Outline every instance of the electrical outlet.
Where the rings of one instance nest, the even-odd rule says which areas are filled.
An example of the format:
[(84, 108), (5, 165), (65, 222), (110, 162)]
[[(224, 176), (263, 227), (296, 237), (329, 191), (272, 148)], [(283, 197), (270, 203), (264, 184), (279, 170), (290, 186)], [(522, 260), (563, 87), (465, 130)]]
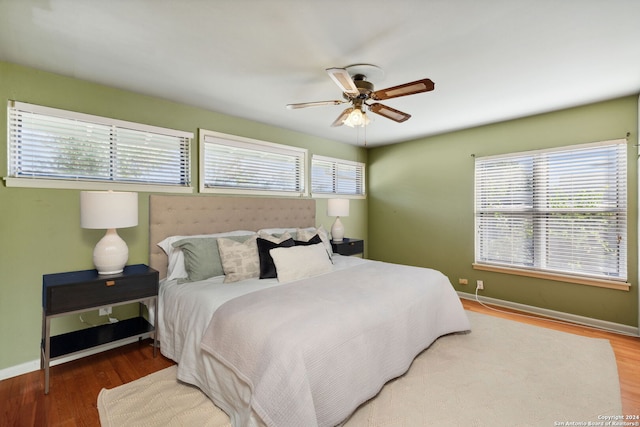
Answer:
[(112, 307), (109, 306), (109, 307), (100, 308), (99, 311), (99, 315), (102, 316), (110, 315), (112, 312)]
[(484, 289), (484, 285), (482, 280), (477, 280), (477, 288), (475, 289), (479, 290), (483, 290)]
[(468, 283), (468, 279), (464, 278), (459, 278), (458, 283), (462, 285), (467, 285)]

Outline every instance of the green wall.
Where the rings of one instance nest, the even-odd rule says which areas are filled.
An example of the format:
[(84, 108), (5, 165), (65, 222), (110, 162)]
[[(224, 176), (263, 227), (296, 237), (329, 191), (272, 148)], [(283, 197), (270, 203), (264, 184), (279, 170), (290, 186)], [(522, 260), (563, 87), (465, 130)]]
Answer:
[[(444, 272), (459, 291), (473, 293), (476, 278), (485, 280), (485, 296), (634, 326), (638, 323), (637, 162), (638, 97), (634, 96), (548, 114), (481, 127), (368, 150), (172, 102), (6, 63), (0, 62), (0, 139), (0, 174), (6, 177), (6, 100), (15, 100), (193, 132), (201, 128), (306, 148), (312, 153), (368, 163), (368, 199), (351, 201), (351, 216), (343, 219), (349, 236), (366, 239), (368, 258), (435, 268)], [(481, 156), (625, 137), (629, 133), (629, 280), (632, 286), (628, 292), (472, 270), (471, 265), (474, 259), (473, 200), (473, 154)], [(38, 360), (41, 322), (41, 282), (42, 274), (92, 268), (92, 250), (103, 231), (80, 229), (79, 222), (79, 191), (13, 188), (1, 185), (0, 193), (0, 370)], [(143, 263), (148, 261), (148, 194), (140, 192), (140, 223), (138, 227), (120, 230), (130, 249), (130, 263)], [(74, 316), (54, 320), (54, 334), (85, 326)], [(317, 199), (317, 221), (328, 229), (334, 219), (326, 217), (326, 199)], [(192, 180), (197, 189), (197, 142), (195, 138), (192, 147)], [(113, 310), (117, 317), (126, 317), (133, 311), (127, 307)], [(89, 313), (87, 320), (98, 323), (97, 313)], [(468, 278), (470, 285), (457, 285), (458, 278)]]
[[(38, 360), (41, 329), (41, 286), (43, 274), (92, 268), (92, 249), (105, 231), (81, 229), (79, 225), (79, 191), (16, 188), (0, 185), (0, 370)], [(192, 180), (197, 193), (197, 129), (201, 128), (310, 149), (309, 154), (316, 154), (363, 162), (367, 161), (366, 149), (314, 137), (168, 101), (6, 63), (0, 62), (0, 175), (6, 176), (7, 136), (6, 108), (8, 99), (108, 117), (193, 132), (192, 155)], [(148, 194), (140, 193), (139, 226), (118, 231), (128, 244), (130, 252), (129, 264), (146, 263), (148, 259)], [(350, 216), (342, 219), (350, 237), (367, 238), (367, 200), (352, 200)], [(54, 319), (52, 330), (54, 334), (85, 327), (76, 316)], [(326, 199), (317, 199), (317, 222), (329, 229), (334, 219), (326, 217)], [(115, 307), (114, 315), (123, 318), (132, 314), (132, 307)], [(96, 312), (85, 315), (87, 321), (95, 323), (101, 321)]]
[[(631, 97), (455, 132), (394, 145), (369, 149), (369, 257), (380, 260), (434, 268), (446, 274), (459, 292), (475, 293), (475, 280), (484, 280), (485, 289), (481, 295), (502, 300), (633, 326), (638, 325), (638, 246), (637, 242), (638, 202), (637, 190), (638, 96)], [(516, 276), (507, 274), (473, 270), (474, 254), (474, 155), (483, 156), (606, 140), (623, 138), (630, 132), (628, 140), (628, 275), (632, 290), (624, 291)], [(458, 278), (468, 278), (469, 285), (458, 285)]]

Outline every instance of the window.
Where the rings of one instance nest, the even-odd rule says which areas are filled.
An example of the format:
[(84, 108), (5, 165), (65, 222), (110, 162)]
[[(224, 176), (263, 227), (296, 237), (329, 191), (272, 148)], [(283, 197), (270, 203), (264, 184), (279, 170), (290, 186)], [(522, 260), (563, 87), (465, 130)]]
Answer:
[(555, 149), (480, 158), (476, 158), (475, 169), (476, 191), (475, 213), (476, 223), (476, 263), (545, 272), (565, 276), (580, 276), (611, 281), (626, 281), (627, 275), (626, 140), (617, 140)]
[(173, 191), (182, 187), (190, 191), (189, 143), (193, 135), (189, 133), (46, 107), (10, 101), (8, 108), (9, 136), (8, 150), (9, 170), (6, 185), (57, 188), (116, 188), (129, 185), (151, 185), (155, 191)]
[(325, 195), (361, 196), (365, 197), (365, 164), (356, 162), (321, 156), (313, 156), (312, 163), (312, 192), (314, 196)]
[(305, 168), (308, 150), (209, 131), (200, 129), (200, 192), (207, 192), (261, 194), (293, 196), (302, 196), (307, 194), (305, 183), (306, 179)]

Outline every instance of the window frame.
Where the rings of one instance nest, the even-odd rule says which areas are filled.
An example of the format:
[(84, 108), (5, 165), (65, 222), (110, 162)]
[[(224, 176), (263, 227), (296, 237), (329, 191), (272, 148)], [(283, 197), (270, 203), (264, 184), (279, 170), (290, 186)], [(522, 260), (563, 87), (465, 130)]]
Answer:
[[(366, 199), (366, 163), (342, 159), (319, 155), (313, 155), (311, 161), (311, 168), (310, 175), (312, 196), (316, 198), (333, 198), (338, 196), (342, 198), (357, 199)], [(362, 189), (362, 193), (352, 193), (338, 192), (339, 183), (337, 182), (339, 178), (337, 170), (339, 167), (356, 168), (356, 176), (358, 173), (357, 169), (360, 168), (360, 180), (359, 185)], [(314, 169), (316, 161), (321, 162), (330, 163), (332, 166), (333, 192), (326, 192), (314, 191)], [(356, 182), (356, 188), (359, 186)]]
[[(605, 141), (517, 153), (512, 153), (476, 158), (474, 177), (475, 185), (474, 220), (475, 244), (473, 269), (491, 271), (622, 290), (628, 290), (630, 286), (628, 282), (628, 241), (629, 237), (628, 210), (628, 158), (627, 141), (623, 139)], [(616, 180), (615, 204), (569, 208), (569, 213), (578, 212), (586, 218), (593, 218), (599, 213), (607, 213), (615, 219), (616, 229), (607, 228), (609, 238), (616, 234), (620, 240), (616, 248), (617, 263), (615, 268), (619, 276), (609, 276), (604, 272), (597, 274), (593, 272), (580, 271), (546, 266), (543, 260), (554, 256), (547, 251), (554, 251), (545, 240), (558, 226), (557, 218), (563, 213), (551, 207), (549, 203), (539, 204), (537, 199), (555, 194), (553, 189), (566, 187), (544, 187), (553, 174), (546, 171), (540, 180), (535, 168), (550, 165), (539, 160), (545, 156), (557, 156), (566, 153), (582, 154), (587, 150), (594, 152), (608, 146), (615, 146), (623, 152), (615, 152), (615, 176), (624, 178)], [(503, 213), (505, 219), (520, 217), (529, 219), (532, 228), (531, 241), (533, 245), (533, 266), (525, 266), (517, 262), (488, 260), (481, 253), (482, 239), (480, 225), (480, 215), (493, 212)], [(528, 179), (532, 180), (526, 190), (522, 190), (525, 186), (514, 183), (513, 178), (504, 176), (498, 178), (517, 188), (507, 193), (511, 198), (513, 207), (501, 205), (497, 208), (482, 210), (480, 206), (479, 195), (480, 189), (478, 165), (484, 162), (516, 160), (522, 161), (530, 156), (535, 165)], [(560, 166), (552, 173), (566, 172), (567, 166)], [(522, 197), (530, 197), (533, 205), (522, 202)], [(579, 196), (581, 191), (578, 185), (572, 194)], [(590, 221), (590, 230), (597, 229)], [(607, 177), (602, 183), (608, 183), (611, 178)], [(571, 234), (583, 238), (584, 234)], [(580, 203), (594, 200), (590, 198)], [(617, 234), (620, 229), (624, 235)], [(516, 228), (515, 231), (527, 229)], [(575, 201), (579, 197), (568, 200)], [(543, 253), (544, 257), (536, 257)]]
[[(39, 188), (52, 189), (117, 190), (160, 192), (193, 193), (193, 188), (191, 184), (190, 147), (193, 133), (121, 120), (60, 109), (10, 100), (7, 106), (7, 175), (3, 178), (7, 187)], [(180, 168), (184, 183), (177, 184), (129, 181), (114, 179), (111, 173), (108, 180), (97, 176), (91, 177), (64, 176), (54, 177), (21, 175), (17, 170), (18, 164), (14, 159), (13, 151), (18, 151), (22, 141), (18, 142), (11, 133), (15, 131), (13, 120), (24, 114), (46, 116), (43, 120), (49, 119), (73, 122), (86, 122), (88, 127), (93, 125), (107, 127), (112, 129), (110, 146), (117, 146), (117, 142), (113, 142), (118, 129), (122, 131), (147, 133), (180, 139), (180, 157), (186, 166)], [(112, 164), (116, 150), (111, 148), (109, 157)], [(59, 136), (66, 136), (62, 131)]]
[[(296, 197), (308, 197), (308, 149), (249, 138), (199, 128), (199, 192), (204, 193), (273, 196)], [(220, 140), (224, 146), (244, 150), (255, 151), (256, 155), (259, 153), (289, 156), (296, 159), (296, 165), (300, 170), (297, 177), (293, 177), (298, 186), (297, 190), (265, 190), (239, 186), (235, 187), (209, 186), (206, 181), (206, 175), (207, 145), (216, 143), (207, 140), (207, 138)]]

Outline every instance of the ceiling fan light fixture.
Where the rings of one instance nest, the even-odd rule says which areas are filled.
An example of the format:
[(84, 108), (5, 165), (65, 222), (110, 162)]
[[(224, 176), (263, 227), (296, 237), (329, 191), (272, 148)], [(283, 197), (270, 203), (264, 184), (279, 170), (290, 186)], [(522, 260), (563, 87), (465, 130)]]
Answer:
[(368, 116), (363, 111), (358, 108), (354, 108), (343, 121), (343, 124), (350, 127), (363, 127), (369, 124), (370, 120)]

